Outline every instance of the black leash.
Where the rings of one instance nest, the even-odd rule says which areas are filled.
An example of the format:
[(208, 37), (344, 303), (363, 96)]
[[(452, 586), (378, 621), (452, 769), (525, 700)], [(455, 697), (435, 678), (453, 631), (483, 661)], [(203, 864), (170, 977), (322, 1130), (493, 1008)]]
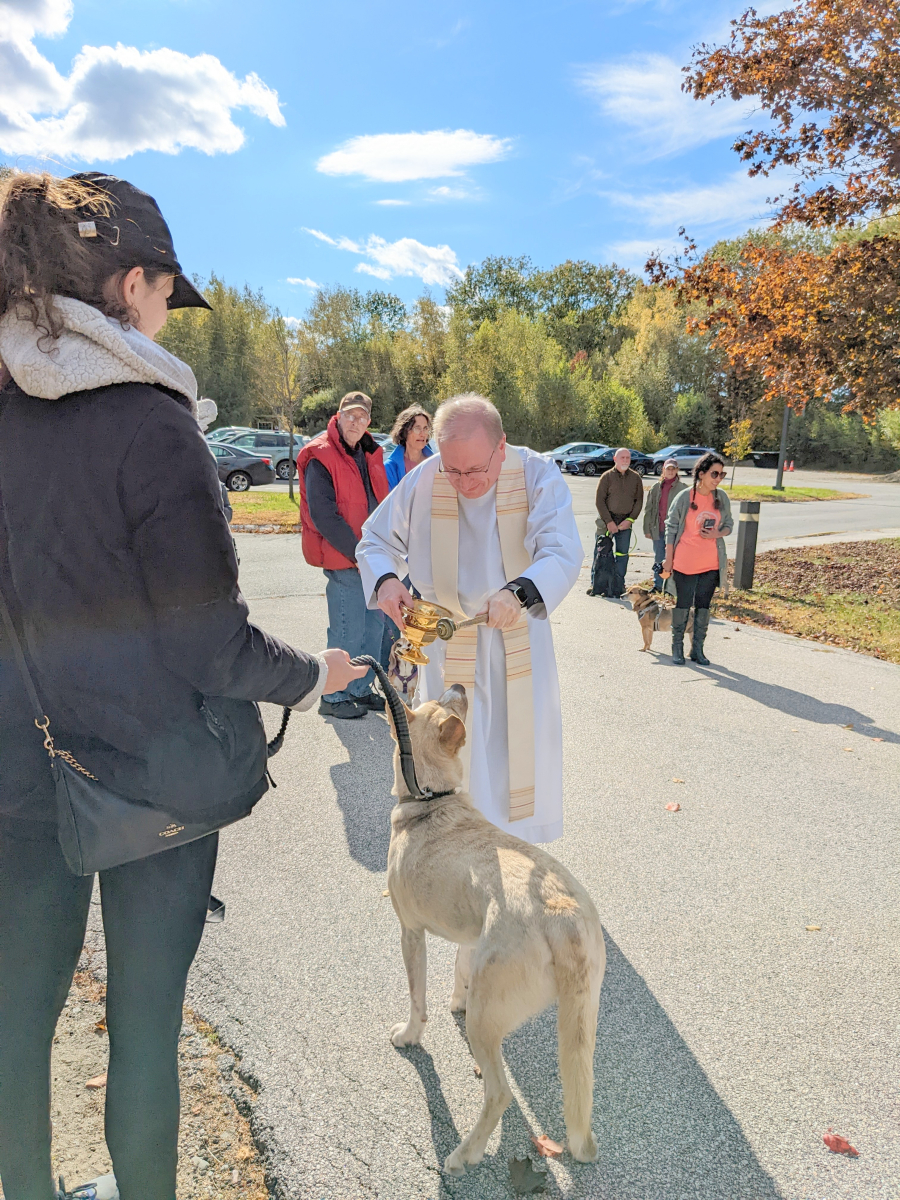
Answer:
[(280, 727), (274, 738), (267, 743), (268, 758), (278, 752), (282, 747), (292, 710), (286, 706), (283, 710), (283, 714)]
[(415, 765), (405, 708), (382, 665), (370, 655), (363, 655), (350, 660), (352, 665), (357, 666), (365, 665), (371, 668), (376, 676), (391, 712), (397, 739), (403, 778), (412, 798), (418, 800), (430, 800), (453, 794), (454, 789), (438, 792), (420, 788), (416, 776)]

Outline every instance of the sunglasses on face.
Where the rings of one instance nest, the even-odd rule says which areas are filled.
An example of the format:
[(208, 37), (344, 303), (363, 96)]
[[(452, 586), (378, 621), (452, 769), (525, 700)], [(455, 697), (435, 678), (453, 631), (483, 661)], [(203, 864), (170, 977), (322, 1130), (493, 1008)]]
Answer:
[(725, 470), (719, 470), (711, 469), (708, 473), (709, 477), (715, 479), (719, 478), (723, 478), (725, 474)]

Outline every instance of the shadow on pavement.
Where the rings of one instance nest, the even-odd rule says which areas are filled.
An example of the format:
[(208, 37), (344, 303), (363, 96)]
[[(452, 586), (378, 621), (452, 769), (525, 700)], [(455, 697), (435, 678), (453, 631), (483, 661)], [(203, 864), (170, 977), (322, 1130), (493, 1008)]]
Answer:
[(396, 1052), (404, 1058), (414, 1067), (420, 1078), (429, 1115), (433, 1147), (438, 1164), (442, 1164), (446, 1158), (459, 1144), (462, 1136), (456, 1126), (443, 1093), (440, 1077), (437, 1071), (431, 1054), (422, 1045), (399, 1048)]
[(330, 772), (338, 805), (342, 813), (349, 854), (353, 859), (369, 871), (380, 872), (386, 869), (391, 829), (389, 816), (396, 800), (390, 795), (393, 784), (393, 744), (386, 720), (382, 716), (368, 715), (361, 719), (351, 721), (329, 720), (338, 738), (348, 751), (349, 760), (332, 766)]
[[(573, 1195), (598, 1200), (758, 1200), (777, 1200), (781, 1193), (758, 1162), (739, 1125), (647, 985), (607, 934), (607, 971), (602, 991), (596, 1055), (593, 1125), (601, 1154), (596, 1164), (577, 1164), (567, 1154), (561, 1161), (577, 1183)], [(556, 1064), (556, 1009), (550, 1009), (506, 1039), (504, 1050), (507, 1067), (535, 1114), (540, 1127), (534, 1131), (564, 1142), (561, 1087)], [(504, 1159), (505, 1136), (498, 1156)]]
[(864, 736), (883, 738), (885, 742), (900, 743), (900, 735), (893, 731), (881, 729), (875, 725), (872, 718), (852, 708), (840, 704), (823, 702), (810, 695), (778, 685), (766, 683), (738, 673), (714, 663), (710, 668), (693, 667), (721, 687), (745, 696), (766, 706), (796, 717), (818, 723), (842, 726), (852, 724), (855, 732)]

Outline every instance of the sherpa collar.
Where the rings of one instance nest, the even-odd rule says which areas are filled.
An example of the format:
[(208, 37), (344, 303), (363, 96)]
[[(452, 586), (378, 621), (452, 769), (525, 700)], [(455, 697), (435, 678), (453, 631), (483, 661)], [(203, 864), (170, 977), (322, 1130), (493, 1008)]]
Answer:
[(24, 311), (9, 310), (0, 321), (0, 358), (17, 385), (27, 394), (44, 399), (58, 399), (69, 394), (120, 383), (139, 383), (160, 384), (187, 397), (195, 417), (197, 413), (197, 383), (191, 368), (138, 331), (102, 314), (98, 309), (74, 299), (54, 296), (54, 310), (62, 320), (63, 327), (57, 340), (50, 339), (29, 320)]

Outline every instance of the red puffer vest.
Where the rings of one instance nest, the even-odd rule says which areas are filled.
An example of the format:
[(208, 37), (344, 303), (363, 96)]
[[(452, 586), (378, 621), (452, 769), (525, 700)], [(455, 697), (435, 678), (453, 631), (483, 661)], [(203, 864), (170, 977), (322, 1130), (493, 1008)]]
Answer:
[[(303, 447), (298, 456), (298, 479), (301, 497), (302, 548), (305, 560), (311, 565), (330, 570), (346, 569), (355, 565), (322, 537), (311, 519), (306, 492), (305, 470), (311, 458), (317, 458), (330, 473), (334, 486), (338, 511), (359, 539), (363, 525), (369, 514), (366, 492), (357, 464), (347, 453), (341, 442), (336, 416), (333, 416), (324, 432)], [(389, 487), (384, 468), (382, 449), (376, 445), (374, 450), (367, 453), (367, 464), (372, 490), (379, 503), (387, 496)]]

